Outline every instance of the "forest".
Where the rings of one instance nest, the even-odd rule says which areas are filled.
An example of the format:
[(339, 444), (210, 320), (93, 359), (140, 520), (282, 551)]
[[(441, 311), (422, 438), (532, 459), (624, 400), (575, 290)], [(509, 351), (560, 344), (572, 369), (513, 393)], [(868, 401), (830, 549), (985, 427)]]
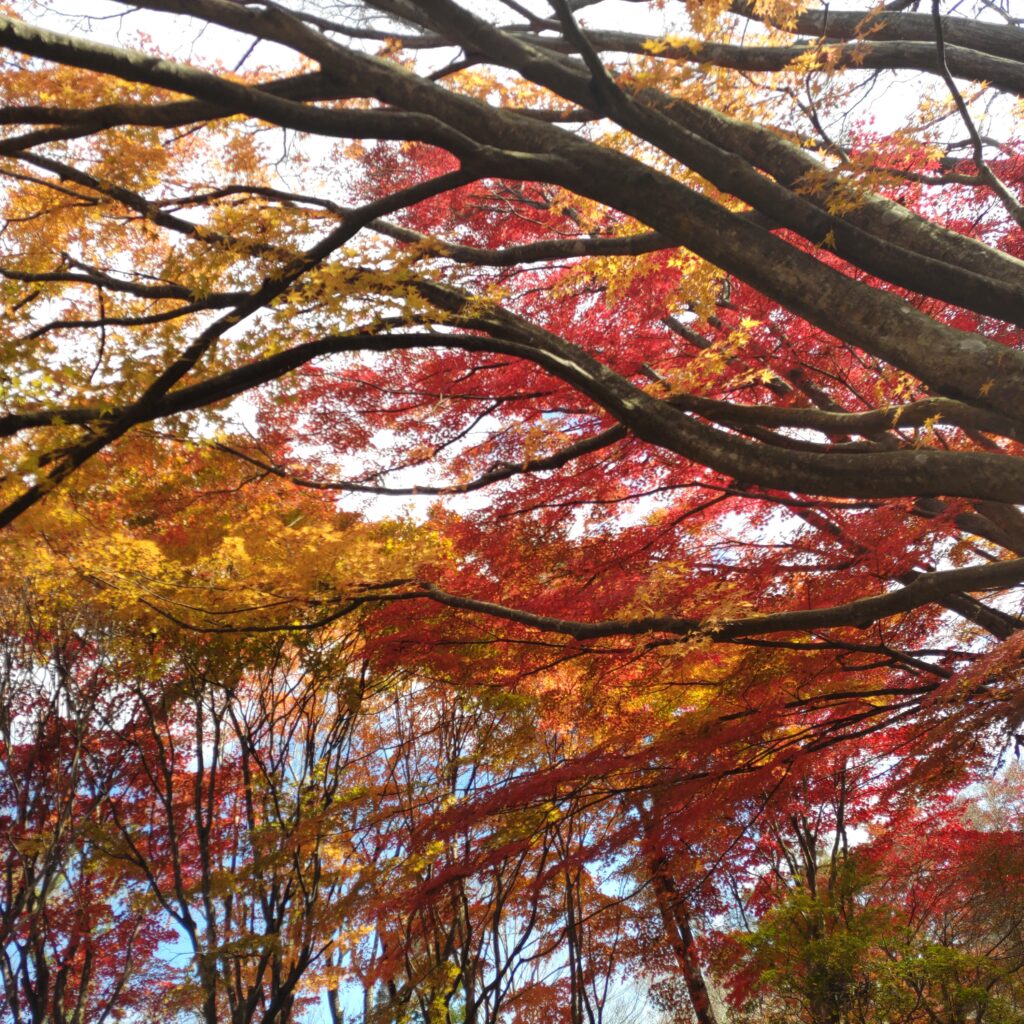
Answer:
[(18, 1024), (1024, 1024), (1024, 14), (1021, 0), (4, 0), (0, 23), (0, 1023)]

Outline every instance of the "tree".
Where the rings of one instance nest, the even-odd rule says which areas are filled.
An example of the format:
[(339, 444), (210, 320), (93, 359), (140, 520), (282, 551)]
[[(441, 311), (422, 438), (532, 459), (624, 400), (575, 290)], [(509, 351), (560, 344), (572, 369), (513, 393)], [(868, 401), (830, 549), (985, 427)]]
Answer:
[[(354, 729), (363, 701), (388, 685), (388, 677), (371, 672), (359, 633), (337, 627), (290, 631), (259, 627), (295, 585), (306, 595), (338, 573), (376, 571), (381, 555), (395, 567), (405, 556), (383, 551), (410, 527), (380, 523), (363, 527), (286, 486), (265, 490), (254, 505), (244, 485), (210, 469), (209, 456), (139, 439), (124, 462), (101, 456), (76, 479), (88, 497), (88, 515), (81, 513), (82, 492), (70, 488), (48, 502), (43, 538), (12, 533), (3, 551), (4, 578), (16, 582), (4, 596), (0, 800), (2, 1020), (79, 1024), (136, 1016), (279, 1024), (296, 1019), (335, 978), (332, 962), (358, 943), (367, 881), (375, 874), (372, 844), (353, 840), (367, 813), (362, 779), (352, 766)], [(155, 600), (180, 611), (199, 599), (211, 616), (222, 599), (236, 616), (244, 600), (251, 630), (240, 644), (235, 635), (198, 637), (155, 609)], [(167, 487), (186, 464), (191, 490)], [(124, 472), (138, 482), (131, 495), (121, 487)]]
[[(892, 779), (948, 789), (1020, 723), (1020, 616), (1013, 590), (1024, 578), (1024, 497), (1018, 465), (1024, 373), (1020, 344), (1024, 164), (1014, 119), (1024, 87), (1022, 25), (996, 3), (949, 11), (937, 1), (840, 12), (800, 4), (690, 3), (639, 14), (635, 33), (608, 24), (600, 4), (555, 0), (550, 9), (505, 0), (497, 14), (447, 0), (375, 0), (356, 7), (208, 0), (155, 0), (123, 6), (126, 34), (139, 11), (207, 29), (226, 60), (137, 51), (77, 34), (43, 5), (8, 3), (0, 17), (4, 96), (3, 371), (5, 563), (42, 580), (48, 573), (141, 638), (329, 635), (349, 620), (378, 678), (413, 672), (426, 686), (501, 687), (525, 702), (563, 752), (468, 795), (431, 833), (453, 856), (445, 893), (480, 892), (478, 869), (515, 870), (508, 820), (533, 820), (543, 843), (564, 841), (537, 811), (606, 805), (606, 829), (584, 828), (586, 852), (562, 853), (565, 934), (586, 942), (574, 898), (600, 902), (582, 862), (631, 854), (636, 902), (655, 910), (697, 1013), (704, 1012), (697, 923), (718, 898), (697, 863), (724, 863), (737, 840), (732, 811), (753, 835), (790, 786), (843, 750), (870, 749)], [(149, 721), (157, 752), (174, 729), (228, 722), (232, 692), (214, 687), (182, 695)], [(420, 526), (363, 520), (339, 501), (418, 494), (440, 498)], [(909, 71), (915, 75), (896, 127), (857, 114)], [(585, 1014), (596, 967), (572, 963), (574, 1014)], [(470, 996), (469, 927), (459, 981), (440, 999), (447, 1010)], [(456, 927), (424, 904), (423, 942)], [(173, 785), (146, 798), (176, 815)], [(255, 992), (236, 977), (234, 1013)], [(245, 762), (244, 728), (228, 758)], [(183, 919), (196, 893), (175, 895)]]
[[(659, 645), (711, 641), (833, 650), (854, 665), (886, 660), (894, 693), (870, 715), (858, 703), (835, 733), (907, 713), (973, 657), (967, 639), (926, 654), (946, 609), (1001, 641), (1018, 629), (1012, 609), (977, 598), (1020, 581), (1016, 472), (1020, 214), (1016, 142), (982, 139), (958, 79), (983, 79), (996, 104), (1017, 90), (1019, 27), (903, 10), (829, 18), (798, 6), (697, 5), (680, 13), (688, 38), (585, 30), (564, 4), (520, 26), (498, 27), (453, 3), (366, 6), (365, 21), (334, 20), (296, 8), (201, 0), (138, 5), (195, 18), (241, 38), (285, 46), (300, 70), (236, 74), (155, 59), (6, 19), (0, 29), (14, 61), (7, 74), (9, 138), (6, 255), (11, 396), (3, 430), (16, 441), (2, 522), (11, 523), (101, 451), (157, 419), (185, 437), (196, 412), (280, 379), (279, 444), (242, 457), (295, 480), (298, 450), (286, 442), (316, 434), (316, 466), (353, 450), (367, 463), (359, 480), (306, 481), (347, 491), (386, 492), (384, 470), (452, 462), (439, 494), (491, 487), (494, 515), (519, 514), (504, 557), (486, 544), (507, 531), (461, 523), (456, 541), (501, 580), (490, 588), (468, 574), (395, 582), (381, 598), (447, 605), (586, 648), (639, 636)], [(259, 141), (260, 124), (330, 139), (382, 139), (366, 162), (360, 206), (345, 209), (312, 170), (307, 193), (277, 188)], [(931, 77), (922, 112), (895, 134), (844, 121), (838, 142), (823, 127), (883, 75), (909, 67)], [(662, 495), (658, 523), (631, 530), (613, 512), (650, 493)], [(554, 526), (550, 505), (587, 509), (595, 524), (580, 538)], [(800, 555), (787, 564), (750, 526), (771, 524)], [(511, 579), (508, 569), (530, 560), (544, 593)], [(227, 147), (217, 167), (202, 161), (204, 138)], [(396, 452), (374, 459), (378, 430), (392, 431)], [(363, 366), (326, 358), (356, 351), (383, 354)], [(942, 124), (952, 118), (971, 141), (943, 143)], [(454, 46), (465, 55), (448, 68), (432, 55)], [(23, 97), (44, 81), (49, 102), (28, 105)], [(608, 580), (587, 593), (571, 582), (587, 574)], [(796, 33), (817, 35), (818, 42), (783, 45)], [(352, 249), (359, 232), (384, 241)], [(368, 151), (343, 143), (336, 160)], [(391, 213), (429, 232), (382, 220)]]
[[(784, 827), (763, 838), (777, 850), (776, 870), (761, 875), (747, 892), (749, 910), (758, 917), (748, 929), (721, 937), (719, 963), (731, 983), (733, 1002), (744, 1020), (868, 1021), (957, 1022), (969, 1020), (1016, 1021), (1021, 1015), (1020, 851), (1017, 819), (1006, 814), (1020, 798), (1019, 771), (1011, 770), (1000, 783), (986, 785), (987, 799), (938, 797), (916, 807), (909, 801), (897, 814), (872, 812), (875, 822), (869, 840), (851, 846), (845, 817), (810, 800)], [(848, 777), (844, 783), (853, 825), (872, 802), (861, 783)], [(809, 810), (818, 818), (811, 826)]]
[(3, 1019), (18, 1024), (73, 1024), (125, 1013), (152, 1011), (168, 972), (154, 951), (173, 934), (153, 916), (132, 876), (104, 857), (99, 832), (107, 819), (105, 802), (120, 769), (112, 737), (118, 704), (115, 660), (102, 634), (81, 621), (56, 623), (23, 592), (5, 599), (2, 662), (3, 719), (0, 728), (0, 967)]

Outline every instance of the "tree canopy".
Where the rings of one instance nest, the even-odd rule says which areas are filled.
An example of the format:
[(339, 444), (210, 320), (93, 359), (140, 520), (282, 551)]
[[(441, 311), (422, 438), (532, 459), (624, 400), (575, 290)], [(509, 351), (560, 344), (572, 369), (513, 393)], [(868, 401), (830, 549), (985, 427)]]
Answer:
[(637, 972), (662, 1011), (766, 1021), (1019, 1021), (1024, 1014), (1019, 773), (990, 769), (1022, 739), (1024, 349), (1024, 12), (1004, 0), (818, 5), (807, 0), (565, 0), (151, 1), (82, 12), (21, 0), (0, 4), (2, 201), (0, 386), (2, 625), (0, 976), (11, 1021), (84, 1021), (195, 1013), (207, 1024), (351, 1016), (354, 989), (366, 1020), (613, 1023), (617, 986)]

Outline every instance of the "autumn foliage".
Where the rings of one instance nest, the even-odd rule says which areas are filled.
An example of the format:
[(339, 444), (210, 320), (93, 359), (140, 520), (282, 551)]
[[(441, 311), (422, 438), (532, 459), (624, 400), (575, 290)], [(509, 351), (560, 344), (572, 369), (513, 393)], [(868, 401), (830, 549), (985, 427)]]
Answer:
[(1012, 0), (829, 5), (797, 0), (646, 3), (362, 0), (359, 4), (157, 0), (81, 12), (23, 0), (1, 5), (0, 321), (0, 1019), (22, 1024), (165, 1020), (274, 1024), (315, 1020), (443, 1024), (629, 1024), (650, 1018), (714, 1024), (1010, 1024), (1024, 1020), (1024, 838), (1021, 834), (1022, 651), (1024, 371), (1024, 14)]

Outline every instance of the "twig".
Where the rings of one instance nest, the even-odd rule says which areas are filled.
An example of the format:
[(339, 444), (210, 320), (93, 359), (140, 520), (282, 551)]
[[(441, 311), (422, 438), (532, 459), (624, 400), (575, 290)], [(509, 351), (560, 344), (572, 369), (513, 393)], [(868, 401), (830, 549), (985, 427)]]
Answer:
[(937, 55), (940, 73), (945, 81), (970, 138), (974, 159), (979, 177), (991, 188), (1018, 225), (1024, 228), (1024, 207), (987, 164), (984, 158), (982, 139), (971, 117), (965, 101), (954, 80), (946, 61), (945, 46), (940, 9), (940, 0), (932, 0), (932, 16), (935, 27)]

